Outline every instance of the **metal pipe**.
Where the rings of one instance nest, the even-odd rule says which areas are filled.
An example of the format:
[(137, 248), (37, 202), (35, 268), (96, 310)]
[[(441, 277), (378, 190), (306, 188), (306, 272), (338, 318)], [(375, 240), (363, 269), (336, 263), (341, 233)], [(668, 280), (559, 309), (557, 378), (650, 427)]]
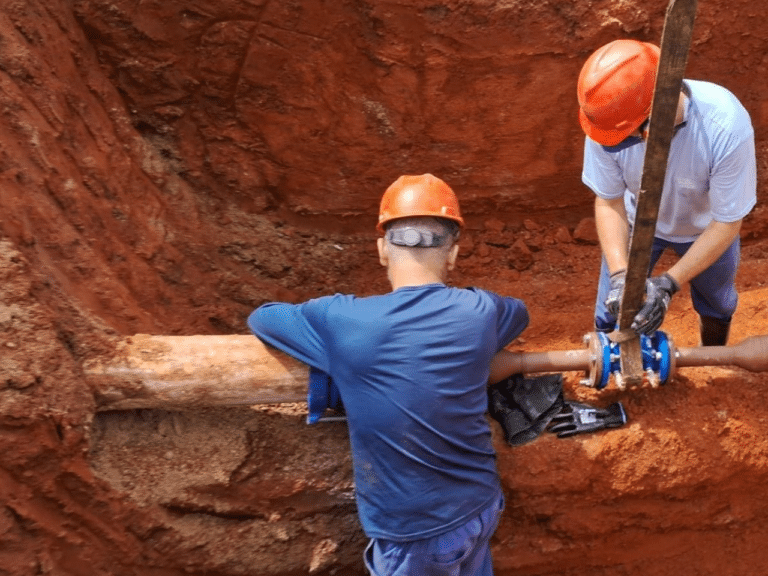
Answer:
[(738, 344), (730, 346), (715, 346), (688, 348), (682, 348), (677, 350), (676, 358), (678, 367), (710, 366), (719, 365), (730, 365), (739, 367), (755, 372), (768, 371), (768, 335), (751, 336)]
[[(308, 367), (287, 355), (264, 345), (259, 339), (249, 335), (205, 336), (160, 336), (136, 335), (120, 342), (114, 356), (89, 360), (83, 367), (86, 379), (94, 390), (98, 411), (143, 408), (187, 409), (211, 406), (268, 404), (304, 401), (307, 393)], [(733, 365), (755, 372), (768, 371), (768, 335), (751, 337), (734, 346), (685, 348), (670, 351), (678, 367), (716, 365)], [(593, 375), (599, 368), (600, 351), (595, 348), (596, 338), (587, 338), (590, 347), (586, 349), (537, 352), (514, 352), (511, 366), (517, 372), (529, 374), (554, 371), (587, 371)]]

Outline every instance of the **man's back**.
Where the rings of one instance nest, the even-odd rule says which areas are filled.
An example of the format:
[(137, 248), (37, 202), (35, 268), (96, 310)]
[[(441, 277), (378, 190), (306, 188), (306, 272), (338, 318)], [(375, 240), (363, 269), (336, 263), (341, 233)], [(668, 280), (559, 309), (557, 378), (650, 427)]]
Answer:
[(338, 387), (347, 413), (354, 461), (358, 506), (365, 531), (371, 537), (403, 541), (425, 538), (451, 529), (483, 509), (500, 492), (490, 431), (484, 415), (487, 407), (486, 387), (491, 357), (524, 330), (529, 318), (522, 302), (478, 290), (462, 290), (435, 284), (401, 288), (389, 294), (367, 298), (338, 295), (312, 300), (300, 305), (271, 304), (256, 311), (249, 320), (252, 331), (262, 339), (330, 375)]

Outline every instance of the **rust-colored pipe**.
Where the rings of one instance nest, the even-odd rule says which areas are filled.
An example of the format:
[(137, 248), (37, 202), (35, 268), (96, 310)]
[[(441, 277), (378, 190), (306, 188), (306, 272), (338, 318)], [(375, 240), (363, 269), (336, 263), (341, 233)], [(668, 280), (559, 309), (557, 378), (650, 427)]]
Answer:
[(678, 349), (676, 355), (678, 367), (729, 365), (736, 366), (754, 372), (768, 371), (768, 335), (749, 337), (740, 343), (732, 346), (713, 346)]
[[(249, 405), (306, 401), (308, 373), (307, 366), (283, 353), (267, 347), (253, 336), (159, 336), (137, 335), (121, 341), (113, 357), (94, 359), (84, 365), (85, 376), (94, 390), (98, 411), (141, 408), (185, 409), (227, 405)], [(752, 371), (768, 371), (768, 335), (751, 337), (734, 346), (671, 349), (677, 367), (716, 365), (733, 365)], [(595, 371), (599, 353), (592, 344), (590, 348), (578, 350), (535, 352), (509, 352), (507, 368), (517, 372), (529, 374), (554, 371)], [(598, 338), (586, 338), (595, 343)]]

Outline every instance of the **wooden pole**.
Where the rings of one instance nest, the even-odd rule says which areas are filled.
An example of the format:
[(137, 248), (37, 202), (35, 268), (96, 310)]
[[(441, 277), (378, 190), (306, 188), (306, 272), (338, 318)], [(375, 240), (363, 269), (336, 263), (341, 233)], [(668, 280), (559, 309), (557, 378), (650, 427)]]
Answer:
[(631, 328), (634, 319), (644, 303), (646, 288), (646, 280), (649, 273), (652, 247), (665, 179), (671, 142), (674, 132), (675, 122), (697, 8), (697, 0), (670, 0), (666, 13), (660, 46), (660, 54), (650, 116), (650, 121), (635, 217), (631, 233), (625, 286), (622, 298), (618, 320), (618, 329), (612, 338), (621, 343), (620, 356), (621, 373), (618, 386), (641, 384), (644, 372), (640, 340)]
[(114, 357), (94, 359), (84, 365), (85, 376), (96, 391), (97, 410), (108, 410), (142, 408), (191, 408), (222, 405), (248, 405), (305, 401), (307, 396), (308, 367), (282, 352), (269, 348), (252, 335), (202, 336), (161, 336), (137, 335), (125, 339), (119, 344)]

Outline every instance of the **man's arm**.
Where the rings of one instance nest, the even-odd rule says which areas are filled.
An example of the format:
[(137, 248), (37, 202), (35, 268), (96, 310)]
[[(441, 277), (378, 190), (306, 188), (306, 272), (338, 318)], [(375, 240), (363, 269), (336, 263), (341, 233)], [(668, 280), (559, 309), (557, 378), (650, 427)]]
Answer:
[(611, 273), (626, 269), (628, 261), (629, 239), (629, 226), (623, 197), (612, 199), (595, 198), (595, 219), (597, 231), (602, 251), (606, 259), (609, 271)]
[(321, 308), (327, 304), (328, 299), (320, 299), (297, 305), (278, 302), (267, 303), (252, 312), (247, 321), (249, 327), (253, 334), (265, 343), (284, 352), (306, 364), (327, 373), (329, 369), (327, 352), (321, 336), (309, 320), (307, 315), (309, 306), (313, 305), (317, 308)]
[(670, 268), (667, 272), (680, 286), (684, 283), (689, 281), (705, 270), (719, 258), (737, 237), (740, 231), (742, 220), (727, 223), (719, 222), (713, 220), (696, 240), (683, 257)]
[(493, 384), (505, 379), (514, 374), (522, 372), (522, 366), (519, 354), (513, 353), (503, 348), (501, 351), (497, 352), (491, 361), (490, 366), (490, 373), (488, 383)]
[(503, 347), (509, 344), (523, 332), (528, 325), (530, 320), (529, 313), (523, 301), (512, 297), (501, 297), (491, 292), (487, 292), (496, 302), (500, 312), (497, 321), (498, 346), (501, 348), (492, 359), (490, 365), (490, 374), (488, 382), (490, 384), (500, 381), (511, 375), (521, 371), (519, 356), (507, 351)]

